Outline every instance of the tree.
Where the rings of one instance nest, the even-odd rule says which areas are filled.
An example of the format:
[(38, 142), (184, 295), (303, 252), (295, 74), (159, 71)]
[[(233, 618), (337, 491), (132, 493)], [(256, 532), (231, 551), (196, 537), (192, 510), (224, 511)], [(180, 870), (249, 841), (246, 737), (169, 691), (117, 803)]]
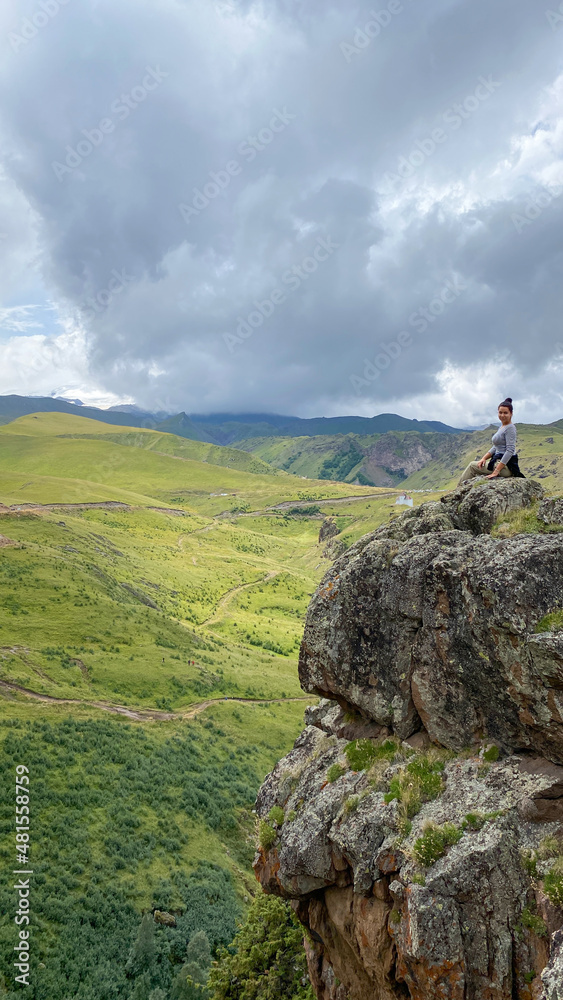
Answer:
[(209, 994), (206, 987), (211, 961), (211, 949), (207, 934), (203, 931), (198, 931), (192, 935), (186, 949), (186, 962), (174, 980), (171, 996), (171, 1000), (207, 1000)]
[(149, 974), (145, 972), (140, 976), (135, 979), (135, 986), (130, 1000), (149, 1000), (150, 980)]
[(211, 964), (211, 952), (210, 943), (207, 934), (203, 931), (199, 931), (192, 935), (187, 946), (186, 955), (188, 963), (194, 963), (207, 971)]
[(126, 966), (126, 972), (130, 975), (137, 975), (145, 970), (150, 968), (155, 958), (155, 941), (154, 937), (155, 931), (152, 913), (146, 913), (143, 917), (140, 925), (137, 937), (130, 951)]
[(230, 950), (222, 949), (219, 954), (219, 961), (212, 966), (208, 983), (213, 1000), (315, 1000), (308, 977), (305, 954), (303, 946), (303, 929), (298, 923), (289, 905), (283, 900), (260, 892), (255, 898), (249, 909), (246, 919), (233, 940)]

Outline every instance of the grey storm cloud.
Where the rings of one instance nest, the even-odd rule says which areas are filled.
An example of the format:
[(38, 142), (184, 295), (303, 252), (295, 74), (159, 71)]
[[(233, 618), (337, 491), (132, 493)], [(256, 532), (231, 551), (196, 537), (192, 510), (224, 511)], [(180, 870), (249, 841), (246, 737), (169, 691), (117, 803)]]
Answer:
[(561, 32), (537, 0), (391, 0), (385, 3), (212, 0), (7, 0), (0, 15), (2, 130), (5, 190), (17, 191), (0, 253), (13, 260), (10, 233), (17, 244), (34, 218), (33, 250), (47, 290), (63, 316), (85, 329), (92, 377), (108, 391), (125, 392), (146, 406), (175, 410), (271, 410), (309, 414), (350, 409), (356, 397), (373, 410), (395, 400), (434, 393), (444, 365), (469, 366), (510, 356), (514, 371), (539, 376), (551, 364), (561, 311), (560, 240), (563, 201)]

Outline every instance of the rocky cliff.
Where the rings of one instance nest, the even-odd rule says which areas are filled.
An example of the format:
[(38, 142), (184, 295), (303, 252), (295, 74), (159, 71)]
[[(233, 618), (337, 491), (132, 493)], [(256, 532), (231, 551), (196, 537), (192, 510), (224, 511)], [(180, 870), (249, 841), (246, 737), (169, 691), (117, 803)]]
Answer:
[[(563, 536), (559, 505), (542, 499), (542, 487), (529, 480), (496, 480), (465, 486), (437, 501), (408, 511), (358, 542), (332, 566), (311, 601), (299, 660), (303, 689), (323, 696), (319, 705), (308, 712), (305, 729), (292, 750), (268, 776), (259, 794), (260, 844), (254, 869), (265, 890), (289, 898), (305, 928), (310, 975), (319, 1000), (517, 1000), (563, 999), (563, 635)], [(511, 538), (494, 528), (502, 518)], [(524, 531), (513, 534), (515, 518)]]

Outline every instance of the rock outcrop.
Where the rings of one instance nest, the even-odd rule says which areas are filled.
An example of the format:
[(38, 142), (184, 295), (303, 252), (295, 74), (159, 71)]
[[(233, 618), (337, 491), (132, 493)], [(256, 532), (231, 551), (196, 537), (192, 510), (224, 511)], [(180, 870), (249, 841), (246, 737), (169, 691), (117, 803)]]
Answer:
[(563, 605), (563, 548), (560, 534), (525, 534), (506, 539), (494, 539), (487, 533), (500, 515), (529, 504), (543, 492), (537, 483), (526, 480), (507, 480), (463, 487), (438, 502), (413, 508), (359, 541), (333, 565), (314, 596), (309, 609), (299, 663), (300, 679), (304, 690), (340, 700), (405, 739), (423, 727), (434, 741), (457, 751), (487, 737), (495, 740), (504, 751), (531, 749), (554, 760), (563, 759), (563, 636), (533, 633), (541, 618)]
[(338, 535), (339, 531), (338, 527), (332, 518), (325, 518), (320, 528), (318, 540), (320, 544), (329, 540)]
[(539, 520), (546, 524), (553, 524), (563, 526), (563, 497), (550, 497), (543, 500), (539, 506), (538, 515)]
[(319, 1000), (439, 1000), (552, 1000), (563, 997), (563, 717), (563, 632), (536, 631), (544, 618), (563, 607), (563, 534), (551, 528), (500, 539), (489, 534), (498, 518), (535, 505), (544, 495), (539, 484), (525, 480), (489, 480), (459, 488), (440, 501), (411, 509), (357, 543), (331, 567), (311, 601), (298, 668), (304, 689), (322, 696), (320, 704), (307, 712), (305, 729), (291, 751), (265, 780), (257, 801), (262, 843), (254, 865), (264, 889), (289, 899), (307, 931), (306, 944), (311, 979)]

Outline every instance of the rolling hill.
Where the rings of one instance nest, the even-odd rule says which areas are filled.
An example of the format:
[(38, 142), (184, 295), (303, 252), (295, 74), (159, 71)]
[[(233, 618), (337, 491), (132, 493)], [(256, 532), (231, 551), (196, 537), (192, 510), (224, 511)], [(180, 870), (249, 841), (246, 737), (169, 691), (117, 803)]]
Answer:
[[(297, 655), (307, 603), (331, 556), (318, 538), (325, 515), (334, 518), (342, 546), (387, 518), (395, 497), (385, 492), (301, 479), (272, 469), (253, 455), (149, 430), (133, 430), (56, 412), (27, 415), (0, 428), (0, 849), (4, 864), (14, 866), (12, 777), (17, 763), (29, 768), (34, 820), (30, 857), (34, 870), (35, 974), (27, 995), (33, 1000), (133, 998), (149, 995), (141, 970), (131, 963), (143, 913), (166, 912), (169, 924), (154, 923), (154, 953), (149, 986), (169, 998), (191, 933), (204, 930), (213, 949), (231, 941), (237, 919), (256, 890), (250, 867), (254, 843), (253, 801), (261, 780), (297, 737), (306, 703), (297, 680)], [(7, 885), (0, 894), (0, 992), (10, 1000), (13, 898)]]

